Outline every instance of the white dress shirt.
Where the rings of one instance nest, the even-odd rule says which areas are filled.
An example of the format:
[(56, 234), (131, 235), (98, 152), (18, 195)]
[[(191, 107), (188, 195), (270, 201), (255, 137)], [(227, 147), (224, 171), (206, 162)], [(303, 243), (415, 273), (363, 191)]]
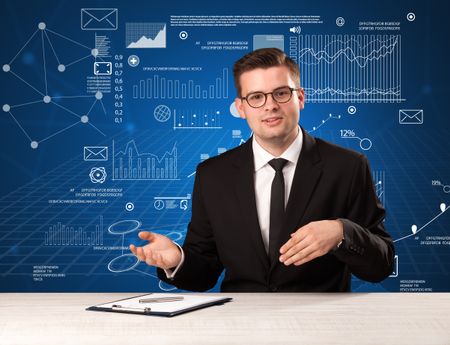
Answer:
[[(268, 254), (269, 246), (270, 208), (271, 189), (272, 181), (275, 175), (275, 170), (267, 163), (275, 158), (282, 158), (288, 161), (284, 167), (283, 172), (285, 184), (285, 208), (288, 201), (294, 175), (300, 153), (302, 148), (303, 138), (303, 134), (299, 126), (298, 128), (298, 134), (293, 142), (279, 157), (275, 157), (264, 149), (257, 141), (255, 136), (253, 136), (252, 146), (254, 161), (254, 180), (256, 205), (260, 229), (266, 252)], [(164, 270), (166, 274), (167, 278), (173, 278), (184, 262), (184, 253), (181, 247), (177, 244), (180, 249), (182, 254), (182, 258), (178, 266), (173, 270)]]
[(275, 158), (283, 158), (288, 161), (284, 167), (283, 171), (285, 186), (285, 208), (288, 200), (296, 167), (301, 150), (303, 141), (303, 132), (299, 129), (298, 135), (291, 145), (278, 157), (275, 157), (260, 146), (255, 137), (253, 138), (254, 168), (255, 166), (254, 178), (256, 205), (259, 223), (262, 236), (266, 252), (268, 254), (269, 245), (270, 211), (271, 188), (272, 182), (275, 175), (275, 170), (267, 163)]

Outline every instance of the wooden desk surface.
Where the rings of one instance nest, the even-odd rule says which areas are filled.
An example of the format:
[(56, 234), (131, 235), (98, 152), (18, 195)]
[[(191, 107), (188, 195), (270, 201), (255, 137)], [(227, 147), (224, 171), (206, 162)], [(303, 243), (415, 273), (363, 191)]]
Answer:
[(197, 345), (232, 344), (359, 344), (450, 344), (450, 293), (417, 294), (385, 293), (313, 294), (296, 293), (292, 294), (222, 294), (234, 298), (233, 302), (169, 318), (126, 314), (85, 311), (85, 307), (133, 296), (133, 293), (1, 293), (0, 298), (0, 345), (19, 344), (84, 344), (110, 345), (141, 344), (193, 344)]

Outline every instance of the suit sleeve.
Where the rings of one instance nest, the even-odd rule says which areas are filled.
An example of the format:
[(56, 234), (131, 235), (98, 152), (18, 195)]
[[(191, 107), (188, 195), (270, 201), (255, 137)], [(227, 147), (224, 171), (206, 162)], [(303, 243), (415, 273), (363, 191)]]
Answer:
[(389, 276), (393, 271), (395, 250), (391, 236), (386, 231), (383, 223), (385, 216), (385, 211), (376, 194), (372, 180), (368, 161), (366, 157), (362, 155), (355, 168), (348, 199), (347, 209), (349, 210), (346, 218), (340, 218), (344, 227), (344, 239), (343, 243), (334, 253), (338, 259), (345, 263), (349, 268), (352, 274), (361, 279), (371, 282), (378, 282), (383, 280)]
[(191, 221), (188, 226), (186, 237), (182, 247), (185, 255), (184, 262), (176, 274), (173, 279), (168, 278), (162, 269), (158, 269), (158, 278), (181, 289), (193, 291), (205, 291), (214, 287), (219, 277), (223, 270), (223, 266), (219, 260), (214, 237), (213, 232), (204, 203), (202, 181), (202, 165), (199, 165), (196, 172), (196, 176), (194, 184)]

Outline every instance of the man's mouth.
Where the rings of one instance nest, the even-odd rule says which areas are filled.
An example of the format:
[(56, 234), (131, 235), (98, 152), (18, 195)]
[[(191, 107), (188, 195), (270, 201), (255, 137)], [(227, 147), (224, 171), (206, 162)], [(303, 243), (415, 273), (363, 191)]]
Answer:
[(278, 122), (283, 118), (280, 117), (272, 117), (262, 120), (264, 122), (268, 124), (274, 124)]

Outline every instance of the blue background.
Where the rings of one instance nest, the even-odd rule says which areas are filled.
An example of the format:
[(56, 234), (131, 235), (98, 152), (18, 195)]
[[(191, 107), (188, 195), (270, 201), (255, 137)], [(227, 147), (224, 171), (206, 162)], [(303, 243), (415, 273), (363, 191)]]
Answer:
[[(401, 35), (401, 101), (362, 102), (357, 100), (337, 102), (307, 102), (299, 123), (314, 135), (367, 154), (372, 170), (383, 174), (382, 199), (387, 210), (386, 228), (395, 240), (398, 262), (398, 273), (379, 284), (370, 284), (353, 279), (353, 291), (399, 291), (413, 280), (417, 291), (450, 291), (450, 228), (450, 197), (450, 159), (448, 100), (449, 62), (447, 5), (435, 1), (365, 2), (232, 2), (162, 2), (137, 1), (130, 3), (115, 1), (51, 1), (39, 2), (1, 0), (2, 47), (0, 54), (2, 65), (10, 63), (13, 72), (44, 94), (46, 78), (48, 93), (56, 104), (35, 103), (11, 108), (11, 112), (0, 111), (1, 181), (0, 212), (0, 291), (156, 291), (173, 289), (156, 278), (154, 269), (125, 256), (129, 243), (140, 244), (136, 232), (126, 226), (116, 229), (129, 230), (125, 235), (108, 233), (108, 226), (123, 220), (135, 220), (141, 223), (140, 229), (149, 229), (166, 235), (181, 243), (190, 217), (190, 201), (187, 208), (155, 209), (155, 197), (186, 197), (192, 192), (193, 174), (203, 155), (215, 156), (218, 148), (231, 149), (252, 135), (244, 121), (232, 116), (229, 109), (235, 95), (231, 72), (233, 62), (252, 49), (253, 34), (284, 34), (286, 53), (290, 37), (302, 35)], [(178, 178), (171, 180), (113, 180), (113, 141), (116, 154), (133, 141), (140, 153), (151, 153), (160, 158), (177, 147)], [(168, 79), (191, 80), (205, 88), (221, 76), (224, 68), (229, 69), (228, 98), (186, 99), (133, 99), (133, 86), (157, 74)], [(293, 24), (243, 24), (227, 27), (175, 27), (171, 25), (170, 15), (320, 15), (321, 24), (301, 24), (301, 34), (289, 32)], [(95, 48), (94, 34), (109, 36), (111, 57), (103, 60), (123, 64), (121, 69), (114, 65), (112, 81), (112, 93), (103, 93), (102, 104), (86, 91), (86, 78), (93, 75), (94, 58), (87, 47)], [(127, 49), (125, 45), (125, 23), (167, 23), (167, 48)], [(102, 245), (46, 244), (45, 240), (49, 227), (59, 223), (92, 233), (101, 219)], [(10, 73), (0, 72), (0, 105), (16, 105), (42, 100), (42, 95)], [(118, 29), (113, 31), (87, 31), (80, 28), (80, 8), (103, 8), (118, 8)], [(173, 129), (174, 114), (216, 114), (220, 122), (220, 129)], [(86, 200), (73, 194), (87, 188), (114, 188), (120, 190), (120, 196), (87, 198), (108, 202), (84, 204), (54, 204), (51, 200)], [(248, 41), (248, 50), (213, 51), (199, 49), (209, 41)], [(373, 32), (357, 31), (360, 21), (399, 22), (400, 30)], [(399, 109), (422, 109), (424, 120), (422, 125), (399, 125)], [(109, 155), (105, 162), (84, 161), (83, 146), (107, 146)], [(56, 55), (66, 64), (87, 57), (67, 67), (63, 73), (57, 71), (58, 64), (46, 37), (40, 30), (24, 48), (40, 22), (45, 22), (46, 28), (66, 37), (47, 32)], [(357, 139), (341, 138), (341, 129), (352, 129), (358, 137), (371, 139), (372, 147), (363, 151)], [(201, 67), (201, 72), (144, 71), (144, 67)], [(102, 166), (107, 174), (105, 183), (92, 183), (89, 174), (91, 168)], [(159, 104), (170, 110), (170, 119), (162, 123), (155, 118), (154, 111)], [(132, 53), (140, 57), (140, 65), (135, 67), (128, 66), (127, 59)], [(114, 258), (122, 258), (120, 269), (107, 269)], [(31, 149), (28, 136), (39, 143), (38, 149)], [(336, 25), (337, 16), (346, 19), (342, 28)], [(178, 37), (181, 30), (189, 32), (186, 41)], [(89, 124), (81, 123), (80, 116), (88, 113)], [(426, 244), (422, 241), (444, 239), (440, 244)], [(413, 237), (411, 230), (413, 223), (421, 230)], [(405, 18), (411, 11), (417, 16), (413, 22)], [(131, 212), (124, 208), (128, 202), (135, 204)], [(348, 106), (356, 106), (356, 114), (349, 114)], [(233, 137), (233, 131), (240, 130), (241, 136)], [(115, 86), (123, 86), (123, 91), (115, 92)], [(443, 186), (432, 185), (432, 181), (440, 181)], [(89, 97), (57, 98), (72, 95)], [(51, 275), (42, 277), (42, 268)], [(114, 115), (120, 109), (123, 115)]]

